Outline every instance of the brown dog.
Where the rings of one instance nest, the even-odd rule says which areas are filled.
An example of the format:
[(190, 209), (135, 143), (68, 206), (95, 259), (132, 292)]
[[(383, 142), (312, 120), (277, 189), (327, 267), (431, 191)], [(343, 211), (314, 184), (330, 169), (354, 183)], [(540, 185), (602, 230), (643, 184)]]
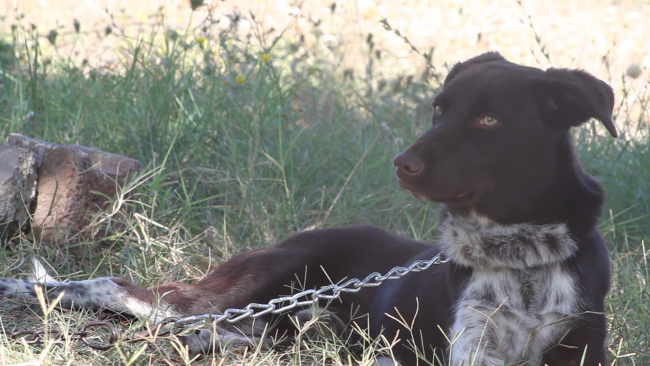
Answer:
[[(606, 246), (596, 229), (604, 194), (599, 184), (583, 171), (575, 156), (569, 130), (593, 118), (600, 120), (613, 136), (617, 134), (611, 119), (614, 99), (610, 86), (580, 70), (553, 69), (543, 70), (512, 64), (496, 53), (487, 53), (453, 66), (440, 93), (435, 99), (432, 127), (394, 161), (401, 186), (419, 198), (442, 202), (439, 244), (423, 243), (391, 234), (376, 227), (337, 228), (299, 233), (275, 245), (236, 256), (194, 285), (175, 283), (148, 290), (120, 279), (107, 278), (65, 283), (47, 282), (49, 298), (66, 291), (60, 305), (68, 307), (105, 308), (155, 320), (166, 317), (221, 312), (228, 308), (240, 308), (252, 302), (263, 303), (288, 292), (287, 286), (300, 277), (305, 288), (316, 288), (351, 277), (362, 278), (372, 272), (385, 272), (397, 265), (407, 265), (416, 259), (428, 259), (443, 250), (452, 260), (379, 287), (343, 295), (342, 299), (326, 305), (334, 323), (347, 323), (361, 316), (373, 335), (402, 340), (392, 350), (399, 364), (416, 364), (418, 356), (429, 361), (442, 360), (455, 366), (523, 364), (538, 365), (604, 365), (606, 328), (604, 301), (611, 280)], [(34, 281), (0, 279), (0, 297), (34, 298)], [(220, 339), (247, 342), (264, 340), (264, 323), (270, 319), (263, 319), (242, 334), (235, 329), (220, 329)], [(204, 332), (198, 339), (186, 339), (195, 350), (212, 344)], [(414, 323), (409, 331), (393, 319), (397, 314)], [(276, 330), (290, 330), (290, 322), (274, 322)], [(294, 314), (305, 315), (304, 309), (296, 309)], [(405, 339), (411, 330), (413, 340)]]

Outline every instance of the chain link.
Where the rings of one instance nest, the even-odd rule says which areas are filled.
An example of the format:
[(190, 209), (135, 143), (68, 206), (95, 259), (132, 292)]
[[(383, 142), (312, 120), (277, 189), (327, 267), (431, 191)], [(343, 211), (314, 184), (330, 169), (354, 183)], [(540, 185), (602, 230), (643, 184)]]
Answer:
[[(195, 329), (222, 322), (236, 323), (247, 318), (257, 318), (269, 314), (282, 314), (299, 307), (310, 306), (316, 304), (321, 300), (331, 301), (340, 297), (342, 293), (355, 293), (366, 287), (377, 287), (387, 280), (399, 279), (410, 273), (423, 271), (434, 265), (446, 263), (450, 260), (444, 253), (440, 253), (429, 260), (417, 260), (407, 267), (397, 266), (383, 275), (377, 272), (372, 273), (362, 280), (355, 278), (346, 281), (342, 284), (333, 284), (316, 289), (305, 290), (289, 296), (284, 296), (273, 299), (265, 304), (251, 303), (242, 309), (227, 309), (221, 314), (206, 314), (177, 318), (173, 317), (165, 319), (153, 326), (150, 330), (135, 334), (131, 341), (137, 341), (144, 340), (151, 336), (166, 336), (170, 334), (176, 335), (184, 332), (189, 329)], [(105, 321), (92, 321), (86, 323), (77, 331), (67, 337), (72, 340), (80, 340), (89, 347), (100, 350), (110, 349), (120, 339), (120, 332), (112, 323)], [(9, 336), (15, 340), (22, 338), (27, 344), (36, 344), (43, 343), (46, 339), (57, 340), (63, 336), (63, 332), (56, 329), (49, 330), (25, 330), (14, 332)], [(89, 330), (93, 328), (105, 328), (109, 333), (106, 341), (93, 341), (89, 339), (91, 335)]]

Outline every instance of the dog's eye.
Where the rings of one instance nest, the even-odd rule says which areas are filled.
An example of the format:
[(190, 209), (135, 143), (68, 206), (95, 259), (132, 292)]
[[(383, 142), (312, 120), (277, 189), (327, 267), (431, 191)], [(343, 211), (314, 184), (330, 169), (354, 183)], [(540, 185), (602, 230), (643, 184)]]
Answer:
[(494, 117), (489, 115), (486, 115), (482, 117), (475, 123), (478, 125), (482, 127), (493, 127), (499, 125), (500, 125), (500, 121)]
[(494, 125), (498, 123), (498, 120), (495, 118), (490, 116), (486, 116), (481, 119), (480, 124), (488, 126), (490, 126)]
[(443, 112), (443, 110), (441, 106), (439, 105), (435, 105), (434, 108), (435, 114), (439, 116), (441, 116)]

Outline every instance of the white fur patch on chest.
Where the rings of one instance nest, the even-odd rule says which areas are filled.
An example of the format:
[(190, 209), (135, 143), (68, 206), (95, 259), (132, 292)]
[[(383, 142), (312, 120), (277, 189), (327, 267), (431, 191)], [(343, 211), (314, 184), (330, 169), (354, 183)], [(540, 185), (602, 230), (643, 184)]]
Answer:
[(450, 353), (452, 366), (467, 365), (498, 366), (527, 361), (536, 366), (542, 352), (560, 341), (576, 312), (579, 297), (576, 280), (572, 274), (564, 268), (563, 262), (575, 253), (577, 246), (565, 224), (550, 224), (546, 225), (524, 224), (502, 226), (483, 218), (473, 217), (459, 217), (444, 211), (441, 222), (441, 246), (454, 262), (474, 269), (456, 304), (454, 323), (450, 335), (452, 341)]

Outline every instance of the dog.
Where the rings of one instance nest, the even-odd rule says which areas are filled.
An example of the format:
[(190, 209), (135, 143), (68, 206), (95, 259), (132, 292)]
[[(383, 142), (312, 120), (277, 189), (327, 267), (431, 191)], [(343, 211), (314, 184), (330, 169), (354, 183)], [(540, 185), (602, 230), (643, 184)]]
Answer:
[[(0, 279), (0, 298), (35, 299), (34, 283), (43, 283), (51, 300), (63, 293), (59, 306), (73, 308), (107, 309), (157, 321), (163, 318), (222, 312), (228, 308), (241, 308), (250, 303), (264, 303), (288, 292), (287, 287), (300, 277), (302, 288), (317, 288), (349, 278), (363, 278), (371, 272), (382, 272), (445, 252), (450, 261), (376, 287), (342, 295), (339, 301), (322, 304), (335, 325), (363, 319), (372, 336), (396, 340), (391, 356), (378, 359), (378, 364), (416, 365), (419, 359), (453, 365), (605, 365), (606, 322), (604, 301), (610, 285), (609, 257), (604, 240), (596, 229), (604, 198), (603, 188), (579, 166), (569, 130), (592, 119), (599, 120), (614, 138), (618, 135), (612, 120), (614, 96), (610, 86), (584, 71), (552, 68), (544, 70), (511, 63), (498, 53), (489, 52), (452, 66), (433, 104), (432, 126), (393, 161), (400, 185), (416, 197), (441, 203), (438, 243), (425, 243), (395, 235), (373, 226), (322, 229), (298, 233), (277, 244), (241, 254), (224, 263), (195, 284), (172, 283), (148, 289), (115, 277), (59, 283), (44, 275), (45, 280)], [(259, 318), (251, 330), (219, 329), (214, 337), (244, 343), (265, 341), (268, 328), (290, 331), (288, 321)], [(212, 335), (208, 332), (186, 342), (191, 349), (209, 349)], [(303, 317), (311, 309), (294, 309), (292, 314)]]

